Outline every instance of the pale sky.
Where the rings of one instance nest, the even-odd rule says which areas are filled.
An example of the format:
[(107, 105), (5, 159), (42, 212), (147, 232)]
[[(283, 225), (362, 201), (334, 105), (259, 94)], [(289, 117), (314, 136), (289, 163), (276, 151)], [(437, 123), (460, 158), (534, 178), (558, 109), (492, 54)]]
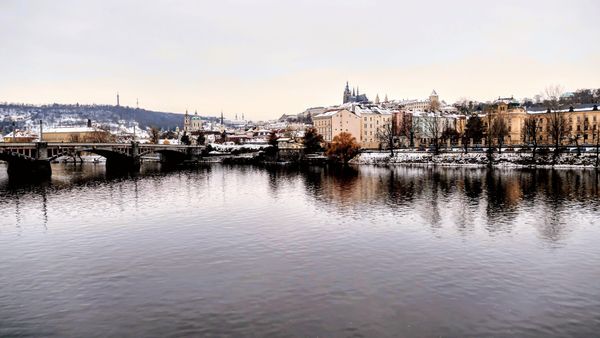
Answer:
[(433, 88), (449, 103), (463, 97), (486, 101), (500, 96), (531, 97), (549, 85), (558, 84), (569, 90), (581, 88), (600, 88), (600, 0), (542, 1), (372, 1), (350, 0), (338, 1), (264, 0), (199, 1), (51, 0), (44, 1), (0, 0), (0, 101), (32, 103), (84, 103), (115, 104), (116, 91), (120, 93), (122, 105), (135, 106), (136, 97), (144, 109), (179, 112), (196, 110), (202, 115), (218, 115), (222, 109), (227, 117), (243, 113), (251, 119), (265, 119), (302, 112), (307, 107), (340, 104), (346, 80), (373, 99), (378, 92), (381, 98), (387, 93), (390, 99), (426, 98)]

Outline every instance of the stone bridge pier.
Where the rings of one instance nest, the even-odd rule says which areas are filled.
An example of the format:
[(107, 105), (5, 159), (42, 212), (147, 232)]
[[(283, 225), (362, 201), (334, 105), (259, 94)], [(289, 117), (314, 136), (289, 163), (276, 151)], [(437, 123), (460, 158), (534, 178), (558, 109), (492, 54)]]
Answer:
[(30, 149), (29, 156), (19, 152), (13, 153), (8, 153), (4, 152), (0, 155), (0, 159), (6, 161), (8, 164), (8, 173), (9, 177), (20, 178), (32, 178), (36, 179), (43, 178), (49, 178), (52, 172), (48, 158), (47, 143), (45, 142), (37, 142), (34, 149)]

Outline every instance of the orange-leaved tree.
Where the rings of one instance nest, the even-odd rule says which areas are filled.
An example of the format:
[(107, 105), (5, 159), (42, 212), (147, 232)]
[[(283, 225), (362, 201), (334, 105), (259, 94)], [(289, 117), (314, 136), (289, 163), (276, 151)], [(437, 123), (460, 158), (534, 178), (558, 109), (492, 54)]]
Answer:
[(332, 142), (328, 145), (326, 153), (332, 159), (346, 163), (356, 155), (358, 154), (360, 147), (355, 138), (349, 133), (343, 132), (333, 138)]

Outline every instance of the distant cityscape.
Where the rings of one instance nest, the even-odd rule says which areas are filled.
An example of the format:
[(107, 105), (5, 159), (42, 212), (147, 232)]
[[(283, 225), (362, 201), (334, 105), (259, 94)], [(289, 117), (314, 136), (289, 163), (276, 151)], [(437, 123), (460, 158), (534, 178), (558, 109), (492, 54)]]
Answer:
[(377, 93), (373, 101), (357, 87), (351, 87), (348, 82), (343, 89), (340, 103), (324, 107), (311, 107), (297, 114), (284, 114), (277, 119), (265, 121), (251, 121), (242, 113), (227, 116), (223, 113), (212, 117), (199, 115), (197, 111), (181, 114), (151, 111), (144, 109), (120, 106), (118, 92), (115, 105), (52, 105), (40, 106), (0, 103), (0, 125), (3, 142), (31, 142), (39, 140), (42, 127), (42, 140), (54, 142), (99, 141), (124, 142), (136, 141), (166, 144), (180, 144), (182, 139), (191, 144), (225, 143), (232, 144), (266, 144), (271, 133), (288, 142), (301, 144), (306, 128), (314, 128), (328, 143), (341, 133), (351, 133), (363, 149), (382, 149), (388, 147), (427, 147), (444, 145), (481, 144), (517, 145), (522, 144), (594, 144), (598, 138), (600, 89), (583, 89), (567, 93), (557, 86), (549, 86), (543, 93), (531, 98), (498, 97), (485, 103), (465, 99), (449, 104), (434, 90), (424, 99), (389, 99), (386, 93), (382, 100)]

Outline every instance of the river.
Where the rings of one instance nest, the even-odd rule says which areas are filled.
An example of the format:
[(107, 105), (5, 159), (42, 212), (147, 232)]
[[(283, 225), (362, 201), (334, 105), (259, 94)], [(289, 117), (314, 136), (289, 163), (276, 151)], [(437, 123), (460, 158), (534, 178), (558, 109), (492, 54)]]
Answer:
[(267, 336), (524, 337), (593, 337), (600, 332), (600, 185), (597, 173), (586, 170), (537, 170), (403, 167), (315, 168), (299, 170), (213, 165), (190, 170), (162, 171), (158, 167), (144, 166), (140, 176), (125, 178), (107, 178), (102, 164), (78, 166), (55, 164), (51, 181), (33, 184), (9, 182), (5, 165), (0, 165), (0, 336), (88, 337), (103, 336)]

